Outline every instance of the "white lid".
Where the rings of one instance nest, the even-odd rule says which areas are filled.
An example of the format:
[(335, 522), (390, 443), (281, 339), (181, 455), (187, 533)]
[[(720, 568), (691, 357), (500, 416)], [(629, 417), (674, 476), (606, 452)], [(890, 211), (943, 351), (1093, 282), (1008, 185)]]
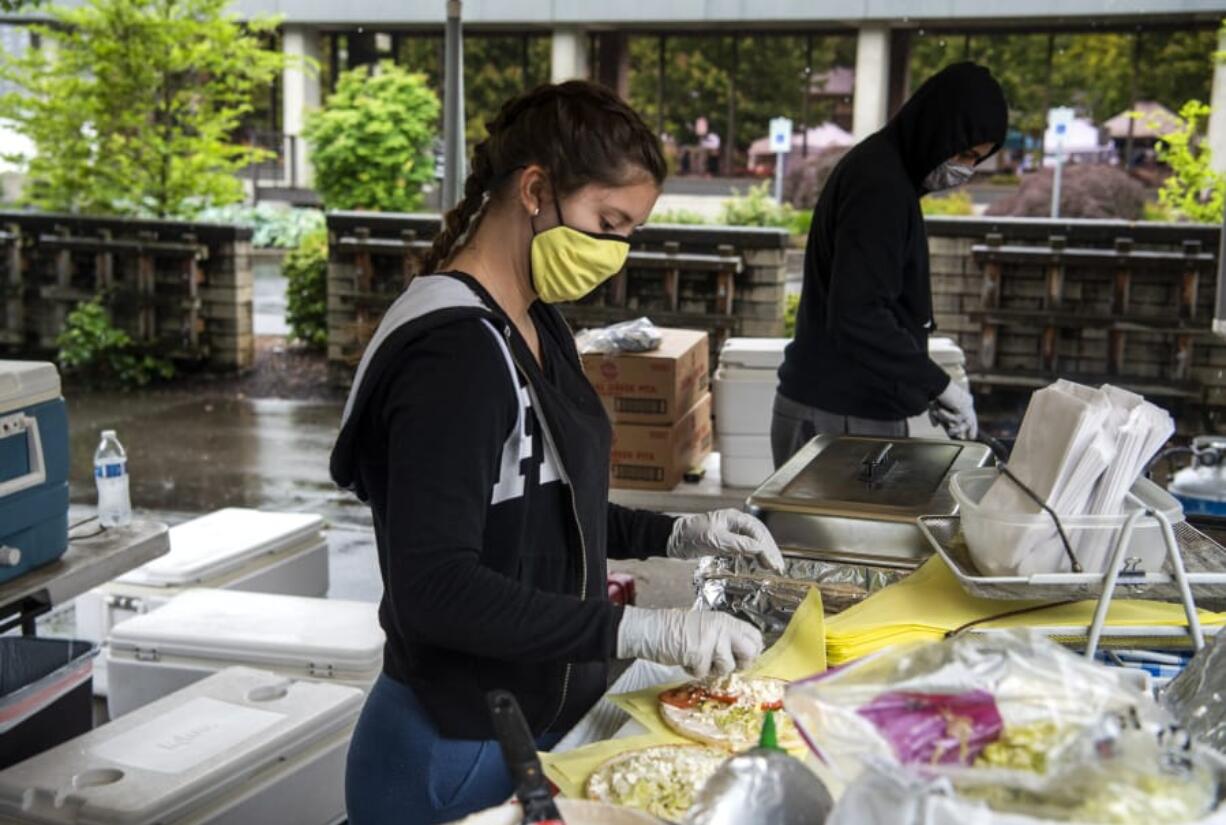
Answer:
[(226, 508), (169, 529), (170, 552), (118, 578), (122, 583), (169, 587), (200, 583), (239, 567), (256, 556), (279, 551), (319, 532), (324, 526), (324, 519), (317, 514), (268, 512), (238, 508)]
[(55, 365), (49, 362), (44, 362), (9, 360), (0, 360), (0, 414), (60, 397), (61, 393), (60, 377)]
[(215, 589), (192, 589), (183, 592), (158, 609), (118, 623), (111, 631), (110, 642), (112, 652), (141, 648), (154, 648), (164, 655), (241, 661), (262, 666), (331, 666), (339, 670), (366, 672), (379, 667), (385, 637), (379, 624), (377, 604), (373, 603)]
[(954, 339), (946, 337), (931, 337), (928, 342), (929, 355), (939, 366), (960, 366), (965, 364), (965, 353)]
[(753, 369), (736, 366), (718, 366), (712, 380), (717, 384), (751, 384), (765, 386), (771, 393), (773, 400), (773, 391), (778, 382), (776, 369)]
[(777, 369), (783, 362), (784, 350), (791, 340), (786, 338), (728, 338), (722, 347), (719, 359), (721, 365), (743, 367), (754, 369)]
[[(211, 801), (244, 784), (256, 771), (303, 752), (313, 744), (352, 725), (364, 700), (361, 690), (338, 684), (289, 680), (277, 674), (237, 666), (222, 671), (0, 773), (0, 814), (16, 815), (21, 822), (71, 825), (148, 825), (179, 820), (205, 797)], [(33, 805), (26, 811), (22, 806), (27, 793)], [(55, 804), (58, 793), (65, 795), (61, 805)]]

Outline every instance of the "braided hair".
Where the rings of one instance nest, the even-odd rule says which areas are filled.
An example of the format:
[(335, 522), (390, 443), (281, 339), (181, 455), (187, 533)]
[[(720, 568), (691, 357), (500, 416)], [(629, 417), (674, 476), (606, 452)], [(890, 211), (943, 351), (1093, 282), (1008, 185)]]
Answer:
[(564, 197), (593, 182), (614, 187), (645, 173), (659, 185), (668, 174), (658, 139), (633, 109), (609, 89), (588, 81), (575, 80), (556, 85), (547, 83), (506, 102), (493, 120), (487, 123), (487, 138), (474, 147), (471, 171), (465, 182), (462, 201), (445, 214), (443, 225), (422, 262), (422, 273), (432, 273), (452, 258), (478, 226), (486, 204), (523, 167), (537, 163), (548, 173), (556, 197)]

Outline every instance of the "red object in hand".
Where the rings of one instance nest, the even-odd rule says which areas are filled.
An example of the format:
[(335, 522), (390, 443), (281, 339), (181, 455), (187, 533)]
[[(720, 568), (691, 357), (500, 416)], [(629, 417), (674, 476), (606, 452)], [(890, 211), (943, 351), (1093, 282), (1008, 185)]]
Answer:
[(611, 603), (618, 606), (633, 606), (636, 602), (636, 584), (633, 576), (625, 573), (611, 573), (607, 575), (608, 598)]

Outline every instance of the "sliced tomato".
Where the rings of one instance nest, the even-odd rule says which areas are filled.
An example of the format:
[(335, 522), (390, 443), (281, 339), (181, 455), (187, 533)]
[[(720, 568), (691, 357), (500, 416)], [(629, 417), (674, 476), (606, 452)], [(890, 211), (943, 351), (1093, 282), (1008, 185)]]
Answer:
[(697, 686), (688, 685), (662, 692), (659, 697), (660, 701), (665, 704), (682, 709), (689, 709), (698, 705), (707, 698), (707, 690)]
[(764, 702), (761, 706), (762, 711), (779, 711), (783, 710), (784, 704), (782, 700), (780, 700), (773, 702)]

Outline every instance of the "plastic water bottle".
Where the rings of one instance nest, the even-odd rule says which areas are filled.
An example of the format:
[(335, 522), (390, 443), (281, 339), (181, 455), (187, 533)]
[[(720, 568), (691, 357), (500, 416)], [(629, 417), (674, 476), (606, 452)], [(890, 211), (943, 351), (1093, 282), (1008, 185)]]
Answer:
[(98, 516), (100, 524), (106, 528), (122, 526), (131, 522), (131, 510), (126, 453), (113, 430), (102, 431), (100, 443), (95, 453), (94, 462), (95, 477), (98, 493)]

